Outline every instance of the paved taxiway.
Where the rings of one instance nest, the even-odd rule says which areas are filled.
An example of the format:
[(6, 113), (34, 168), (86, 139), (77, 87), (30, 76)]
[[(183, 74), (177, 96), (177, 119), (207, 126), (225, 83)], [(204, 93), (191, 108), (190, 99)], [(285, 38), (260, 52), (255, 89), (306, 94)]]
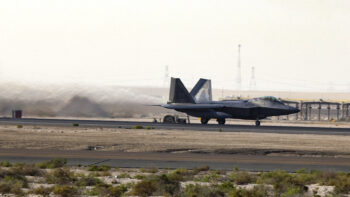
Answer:
[(45, 150), (11, 149), (0, 149), (0, 160), (7, 160), (11, 162), (22, 162), (33, 163), (51, 159), (57, 157), (68, 158), (68, 165), (79, 165), (104, 164), (114, 166), (129, 168), (150, 168), (154, 167), (161, 168), (192, 168), (200, 166), (207, 165), (214, 169), (219, 169), (232, 170), (235, 166), (242, 170), (257, 171), (268, 171), (280, 169), (292, 172), (302, 168), (318, 170), (350, 171), (350, 158), (329, 158), (307, 157), (295, 157), (273, 156), (249, 155), (232, 155), (210, 154), (200, 154), (186, 153), (182, 154), (160, 153), (132, 153), (124, 152), (102, 151), (90, 151), (86, 150), (76, 151)]
[(168, 124), (148, 122), (128, 121), (117, 121), (95, 120), (54, 119), (47, 119), (25, 118), (20, 119), (4, 118), (0, 118), (0, 124), (12, 124), (35, 125), (64, 126), (72, 126), (72, 124), (76, 123), (80, 126), (110, 127), (130, 128), (136, 125), (149, 126), (158, 129), (165, 129), (169, 130), (173, 129), (186, 130), (218, 131), (229, 132), (245, 132), (268, 133), (297, 134), (306, 134), (329, 135), (350, 135), (350, 128), (321, 127), (317, 127), (285, 126), (265, 126), (263, 125), (259, 127), (247, 125), (226, 125), (210, 124), (206, 125), (196, 124)]

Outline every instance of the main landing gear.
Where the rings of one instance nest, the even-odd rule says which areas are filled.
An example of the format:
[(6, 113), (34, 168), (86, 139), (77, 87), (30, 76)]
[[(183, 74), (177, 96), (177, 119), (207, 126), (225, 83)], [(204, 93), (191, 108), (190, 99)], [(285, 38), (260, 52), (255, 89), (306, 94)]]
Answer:
[(260, 121), (258, 120), (256, 120), (255, 124), (257, 127), (260, 126)]
[[(200, 119), (201, 123), (202, 124), (207, 124), (210, 119), (211, 118), (202, 118)], [(225, 119), (223, 118), (218, 118), (217, 121), (219, 125), (224, 125), (225, 123)]]
[(200, 119), (201, 123), (202, 124), (207, 124), (210, 119), (208, 118), (202, 118)]
[(218, 118), (217, 121), (219, 125), (224, 125), (225, 123), (225, 119), (223, 118)]

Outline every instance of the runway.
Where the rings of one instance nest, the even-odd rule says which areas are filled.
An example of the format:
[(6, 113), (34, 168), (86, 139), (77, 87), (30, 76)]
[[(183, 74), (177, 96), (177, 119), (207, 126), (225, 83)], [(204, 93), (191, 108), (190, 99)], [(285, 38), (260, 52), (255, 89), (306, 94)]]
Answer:
[[(193, 168), (199, 166), (208, 165), (213, 169), (220, 169), (231, 170), (236, 166), (242, 170), (257, 171), (267, 171), (280, 169), (293, 172), (301, 168), (320, 170), (350, 171), (350, 158), (322, 157), (281, 156), (271, 156), (259, 155), (219, 153), (179, 153), (157, 152), (131, 152), (109, 151), (81, 150), (60, 150), (56, 149), (52, 150), (46, 149), (0, 149), (0, 161), (7, 160), (13, 162), (24, 162), (33, 163), (58, 157), (67, 158), (69, 165), (88, 165), (98, 163), (114, 166), (130, 168), (145, 168), (149, 167), (166, 168)], [(171, 132), (172, 130), (201, 131), (244, 132), (269, 133), (296, 134), (342, 135), (350, 135), (350, 128), (344, 128), (307, 127), (287, 126), (261, 126), (259, 127), (247, 125), (224, 125), (210, 124), (206, 125), (196, 124), (168, 124), (147, 122), (127, 121), (86, 120), (70, 119), (48, 119), (26, 118), (20, 119), (4, 118), (0, 118), (0, 124), (6, 125), (10, 124), (15, 125), (32, 125), (73, 127), (73, 124), (79, 124), (79, 127), (99, 127), (122, 128), (131, 128), (136, 125), (147, 126), (157, 129), (165, 129)]]
[(304, 168), (311, 170), (346, 171), (350, 171), (350, 158), (338, 158), (296, 157), (274, 156), (248, 155), (236, 155), (214, 154), (201, 154), (185, 153), (181, 154), (163, 153), (153, 153), (149, 152), (141, 153), (116, 152), (112, 151), (90, 151), (86, 150), (76, 151), (45, 150), (11, 149), (0, 149), (0, 160), (2, 161), (34, 163), (44, 161), (58, 157), (68, 159), (68, 165), (80, 165), (103, 164), (116, 167), (131, 168), (182, 168), (186, 168), (191, 169), (199, 166), (208, 165), (212, 169), (232, 170), (235, 166), (242, 170), (253, 171), (260, 171), (285, 170), (290, 172), (294, 172), (299, 169)]
[(148, 126), (157, 129), (163, 129), (170, 130), (174, 129), (181, 130), (213, 131), (232, 132), (244, 132), (267, 133), (296, 134), (306, 134), (329, 135), (350, 135), (350, 128), (321, 127), (313, 127), (291, 126), (265, 126), (263, 125), (259, 127), (247, 125), (226, 125), (210, 124), (206, 125), (196, 124), (168, 124), (148, 122), (126, 121), (112, 121), (100, 120), (58, 119), (49, 119), (27, 118), (18, 119), (6, 118), (0, 118), (0, 124), (10, 124), (33, 125), (62, 126), (71, 126), (74, 124), (79, 124), (79, 126), (94, 127), (106, 127), (127, 128), (131, 128), (134, 126), (138, 125), (146, 127)]

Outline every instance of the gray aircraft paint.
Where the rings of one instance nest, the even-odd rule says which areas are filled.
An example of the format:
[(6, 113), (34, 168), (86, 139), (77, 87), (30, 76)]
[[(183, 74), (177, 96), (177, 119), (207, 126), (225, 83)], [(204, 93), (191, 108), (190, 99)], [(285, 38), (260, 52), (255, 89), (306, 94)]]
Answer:
[(201, 78), (194, 87), (191, 91), (190, 94), (194, 99), (196, 103), (204, 103), (212, 101), (212, 93), (211, 80)]

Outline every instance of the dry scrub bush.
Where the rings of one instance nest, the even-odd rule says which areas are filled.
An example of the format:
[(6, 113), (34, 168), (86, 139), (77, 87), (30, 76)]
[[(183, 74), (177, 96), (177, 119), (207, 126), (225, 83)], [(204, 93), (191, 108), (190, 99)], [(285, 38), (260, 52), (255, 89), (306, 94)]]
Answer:
[[(235, 188), (230, 191), (228, 196), (231, 197), (261, 197), (272, 196), (272, 192), (268, 187), (261, 185), (257, 185), (259, 186), (255, 186), (252, 190), (241, 189), (237, 189)], [(294, 196), (299, 196), (297, 195), (291, 195)]]
[(293, 175), (284, 171), (279, 170), (279, 171), (270, 172), (264, 173), (260, 176), (257, 182), (263, 184), (268, 184), (273, 185), (274, 189), (275, 195), (280, 196), (292, 194), (295, 195), (302, 195), (307, 191), (307, 187), (305, 185), (305, 181), (304, 183), (302, 179), (299, 179), (297, 175)]
[(20, 196), (24, 195), (24, 193), (22, 190), (22, 188), (26, 188), (28, 187), (28, 183), (27, 179), (23, 176), (17, 175), (13, 175), (11, 176), (7, 175), (3, 178), (1, 178), (0, 185), (0, 193), (4, 194), (8, 193), (17, 194), (15, 195)]
[(140, 125), (136, 125), (131, 128), (133, 129), (144, 129), (144, 127)]
[(124, 193), (128, 190), (126, 186), (124, 185), (115, 186), (115, 187), (108, 185), (100, 185), (93, 187), (93, 188), (85, 193), (86, 195), (97, 196), (104, 196), (115, 197), (119, 197), (123, 196)]
[(59, 195), (63, 197), (71, 197), (75, 195), (79, 194), (77, 188), (73, 186), (63, 185), (64, 186), (60, 185), (56, 185), (53, 190), (53, 193), (57, 195)]
[(49, 168), (50, 169), (63, 167), (67, 162), (67, 159), (57, 158), (51, 160), (38, 163), (35, 164), (35, 168), (36, 167), (43, 169)]
[(157, 190), (155, 181), (150, 180), (144, 180), (136, 184), (133, 188), (133, 195), (135, 195), (143, 197), (150, 196)]
[(76, 185), (81, 187), (82, 186), (92, 186), (104, 184), (100, 179), (90, 176), (82, 176), (77, 182), (76, 180)]
[(13, 165), (8, 161), (0, 161), (0, 166), (3, 167), (10, 167)]
[(233, 173), (229, 175), (229, 179), (233, 181), (236, 184), (240, 185), (244, 184), (255, 183), (256, 181), (256, 176), (252, 174), (247, 173), (249, 172), (241, 171), (237, 171), (233, 172)]
[(30, 176), (42, 176), (46, 173), (42, 170), (37, 168), (32, 165), (27, 165), (27, 164), (25, 165), (19, 165), (12, 167), (8, 170), (8, 173), (15, 175)]
[(43, 196), (45, 197), (50, 195), (51, 191), (52, 193), (54, 189), (54, 187), (46, 187), (40, 186), (40, 187), (33, 189), (33, 191), (31, 193)]
[(88, 171), (107, 171), (111, 169), (111, 167), (106, 165), (100, 165), (102, 166), (95, 165), (91, 165), (88, 167)]
[(196, 184), (197, 185), (191, 184), (186, 186), (184, 193), (185, 196), (194, 197), (225, 197), (225, 193), (215, 186), (204, 186)]
[(68, 169), (65, 169), (59, 168), (51, 172), (46, 174), (46, 179), (47, 183), (52, 184), (60, 184), (58, 185), (70, 184), (74, 183), (77, 179), (72, 172)]

